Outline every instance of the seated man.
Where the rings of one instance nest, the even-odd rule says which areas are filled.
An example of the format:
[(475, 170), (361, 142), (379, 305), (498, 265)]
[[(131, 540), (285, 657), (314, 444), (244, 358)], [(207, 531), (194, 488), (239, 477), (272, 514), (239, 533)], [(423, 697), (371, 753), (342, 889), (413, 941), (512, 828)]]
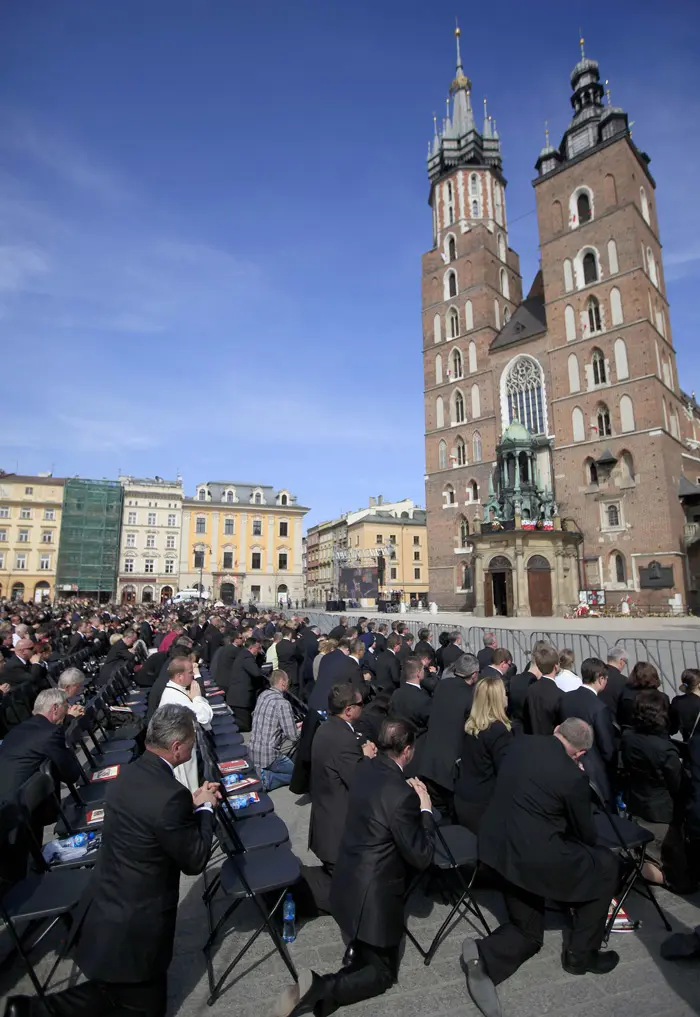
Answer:
[(294, 764), (288, 754), (299, 739), (299, 733), (290, 704), (284, 694), (289, 689), (289, 676), (284, 670), (276, 669), (270, 675), (270, 688), (262, 691), (257, 699), (252, 718), (252, 731), (250, 741), (250, 754), (253, 765), (258, 769), (264, 789), (270, 791), (291, 782)]
[(562, 966), (569, 974), (603, 974), (612, 971), (619, 961), (618, 953), (600, 950), (610, 902), (618, 888), (618, 862), (612, 851), (598, 846), (588, 781), (577, 763), (594, 742), (591, 726), (576, 717), (559, 724), (552, 736), (532, 736), (514, 740), (500, 768), (493, 797), (483, 817), (478, 838), (479, 859), (499, 880), (510, 919), (484, 939), (468, 939), (463, 942), (462, 957), (469, 993), (484, 1017), (500, 1017), (501, 1011), (495, 988), (541, 949), (543, 943), (545, 899), (564, 903), (573, 913), (573, 926), (562, 954)]
[(84, 709), (79, 701), (81, 697), (82, 689), (85, 679), (83, 672), (77, 668), (71, 667), (62, 672), (58, 679), (57, 687), (65, 693), (68, 706), (67, 713), (67, 717), (78, 717), (83, 715)]
[[(185, 706), (194, 713), (199, 724), (206, 727), (211, 724), (213, 713), (212, 707), (202, 694), (200, 686), (194, 677), (194, 665), (189, 657), (172, 659), (168, 666), (169, 679), (163, 691), (159, 706), (174, 705)], [(195, 792), (199, 786), (198, 766), (196, 753), (193, 753), (187, 760), (175, 767), (174, 776), (191, 791)]]
[(59, 689), (47, 689), (38, 694), (34, 704), (32, 717), (10, 729), (0, 745), (0, 801), (11, 801), (18, 789), (48, 758), (51, 762), (56, 784), (62, 779), (73, 782), (79, 777), (80, 768), (74, 753), (67, 748), (63, 728), (63, 723), (68, 711), (68, 702), (65, 692)]

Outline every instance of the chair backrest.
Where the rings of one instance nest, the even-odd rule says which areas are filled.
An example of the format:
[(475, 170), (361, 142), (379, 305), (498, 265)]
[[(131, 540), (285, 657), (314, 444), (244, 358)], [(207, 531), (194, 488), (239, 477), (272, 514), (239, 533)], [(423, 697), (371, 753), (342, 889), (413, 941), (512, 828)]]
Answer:
[(51, 775), (40, 768), (27, 779), (20, 787), (17, 793), (17, 800), (21, 808), (25, 809), (31, 817), (48, 799), (55, 799), (54, 783)]

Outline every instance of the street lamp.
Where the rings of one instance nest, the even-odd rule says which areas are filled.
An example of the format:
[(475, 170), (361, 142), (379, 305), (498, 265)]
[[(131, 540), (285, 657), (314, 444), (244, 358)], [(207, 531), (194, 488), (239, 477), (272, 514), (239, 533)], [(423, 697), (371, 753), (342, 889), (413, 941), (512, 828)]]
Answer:
[(200, 606), (201, 609), (201, 605), (203, 586), (204, 555), (207, 550), (211, 553), (211, 546), (202, 542), (198, 542), (195, 546), (195, 551), (200, 552), (201, 553), (200, 564), (200, 570), (199, 568), (200, 575), (198, 591)]

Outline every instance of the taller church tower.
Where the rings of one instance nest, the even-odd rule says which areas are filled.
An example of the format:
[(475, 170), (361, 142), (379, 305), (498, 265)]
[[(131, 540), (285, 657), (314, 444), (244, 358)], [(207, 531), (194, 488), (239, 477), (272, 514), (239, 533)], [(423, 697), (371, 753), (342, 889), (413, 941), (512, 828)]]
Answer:
[(506, 182), (502, 170), (501, 143), (495, 123), (487, 113), (485, 100), (482, 127), (478, 128), (473, 108), (471, 82), (463, 71), (459, 27), (456, 31), (457, 66), (441, 131), (437, 124), (428, 154), (429, 198), (433, 221), (433, 248), (424, 255), (422, 293), (426, 447), (426, 502), (430, 520), (429, 561), (431, 598), (446, 607), (461, 605), (471, 592), (471, 571), (466, 566), (470, 532), (480, 508), (481, 492), (487, 489), (498, 436), (498, 414), (489, 359), (489, 346), (522, 298), (518, 255), (509, 248), (506, 203)]

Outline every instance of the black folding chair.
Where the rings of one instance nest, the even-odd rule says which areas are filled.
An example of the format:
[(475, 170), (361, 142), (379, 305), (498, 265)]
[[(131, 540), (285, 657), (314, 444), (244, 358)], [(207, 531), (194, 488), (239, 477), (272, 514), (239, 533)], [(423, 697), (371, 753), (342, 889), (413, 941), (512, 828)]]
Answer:
[[(83, 867), (57, 872), (40, 873), (27, 876), (0, 893), (0, 918), (27, 970), (37, 995), (43, 1000), (54, 973), (71, 946), (77, 929), (73, 922), (73, 912), (88, 887), (92, 874), (92, 869)], [(57, 952), (57, 956), (45, 981), (41, 982), (29, 955), (39, 945), (58, 922), (65, 922), (68, 932)], [(0, 851), (4, 851), (19, 827), (24, 825), (14, 804), (5, 803), (0, 806)]]
[[(406, 934), (423, 958), (426, 966), (430, 964), (455, 916), (470, 921), (470, 915), (478, 919), (486, 933), (490, 935), (490, 929), (478, 904), (471, 893), (478, 868), (477, 837), (460, 825), (436, 825), (435, 853), (431, 865), (423, 872), (417, 875), (409, 886), (405, 899), (407, 901), (421, 884), (431, 876), (435, 876), (445, 899), (452, 903), (451, 910), (439, 928), (427, 950), (419, 942), (405, 924)], [(470, 875), (467, 882), (463, 870), (470, 870)]]
[[(49, 769), (44, 766), (34, 773), (20, 788), (17, 794), (17, 802), (20, 816), (26, 827), (29, 837), (29, 847), (38, 871), (44, 872), (93, 866), (97, 859), (99, 843), (94, 848), (80, 858), (72, 860), (45, 862), (42, 851), (43, 839), (39, 834), (38, 822), (41, 822), (41, 810), (46, 810), (49, 805), (60, 813), (60, 806), (53, 779)], [(70, 835), (78, 831), (70, 831)]]
[[(220, 995), (227, 978), (262, 933), (266, 929), (294, 980), (298, 982), (298, 975), (285, 944), (273, 920), (290, 887), (299, 880), (301, 864), (286, 845), (245, 852), (237, 832), (239, 825), (232, 817), (232, 812), (224, 801), (217, 810), (217, 824), (220, 844), (226, 856), (216, 879), (216, 889), (221, 888), (231, 902), (218, 921), (214, 922), (213, 909), (216, 892), (209, 892), (205, 875), (205, 901), (208, 923), (209, 935), (203, 949), (207, 965), (210, 993), (207, 1003), (211, 1007)], [(244, 900), (252, 901), (260, 916), (261, 923), (238, 952), (217, 981), (214, 973), (213, 948), (219, 934), (225, 924)], [(264, 894), (276, 894), (272, 907), (267, 907)], [(228, 933), (223, 933), (222, 942)]]

